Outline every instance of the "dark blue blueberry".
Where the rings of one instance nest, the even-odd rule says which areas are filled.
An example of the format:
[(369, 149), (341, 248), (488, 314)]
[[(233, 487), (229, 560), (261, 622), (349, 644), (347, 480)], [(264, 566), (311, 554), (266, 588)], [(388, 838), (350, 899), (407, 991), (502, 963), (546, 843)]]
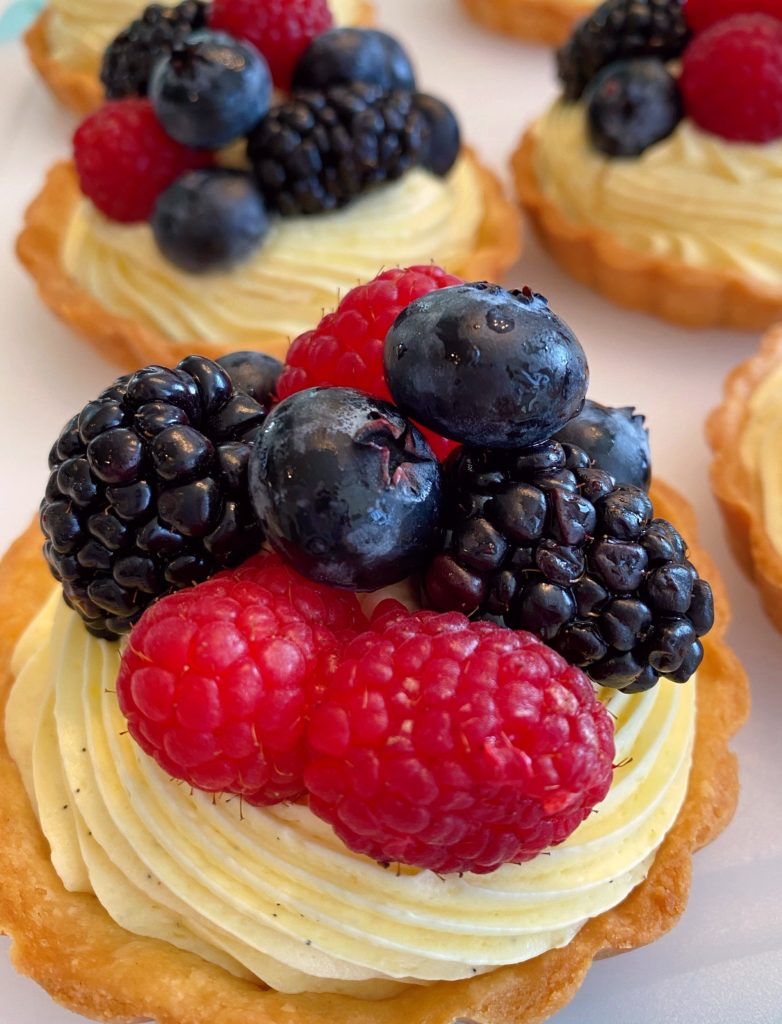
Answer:
[(418, 93), (414, 99), (414, 105), (425, 117), (429, 133), (422, 157), (422, 166), (439, 176), (445, 176), (455, 164), (461, 149), (461, 137), (458, 121), (450, 107), (439, 99), (428, 94)]
[(257, 351), (239, 351), (220, 357), (217, 361), (228, 373), (235, 389), (249, 395), (262, 406), (267, 409), (271, 406), (283, 365), (281, 361), (265, 353)]
[(635, 413), (631, 407), (611, 408), (587, 399), (581, 413), (560, 430), (557, 434), (557, 439), (564, 443), (577, 446), (585, 451), (593, 461), (596, 469), (603, 470), (612, 476), (617, 484), (629, 484), (648, 489), (651, 476), (651, 460), (648, 433), (644, 424), (644, 417)]
[(410, 59), (398, 41), (384, 32), (372, 29), (348, 28), (335, 28), (316, 36), (299, 59), (293, 75), (293, 89), (322, 90), (333, 85), (360, 82), (377, 85), (387, 91), (394, 89), (415, 90), (415, 75)]
[(402, 412), (441, 434), (467, 444), (495, 448), (519, 448), (547, 440), (582, 409), (588, 381), (588, 369), (583, 349), (567, 325), (550, 310), (545, 299), (527, 290), (510, 293), (495, 285), (477, 283), (437, 290), (404, 308), (387, 335), (384, 354), (385, 376), (392, 395)]
[(263, 199), (250, 175), (230, 169), (204, 169), (187, 172), (164, 191), (156, 203), (150, 222), (157, 246), (170, 262), (192, 274), (227, 269), (246, 259), (260, 244), (268, 232), (269, 222)]
[(593, 146), (610, 157), (636, 157), (653, 145), (672, 134), (683, 115), (683, 104), (677, 80), (668, 70), (661, 60), (651, 58), (619, 61), (609, 65), (600, 72), (590, 87), (586, 96), (589, 130)]
[(200, 29), (156, 64), (149, 85), (149, 95), (161, 124), (170, 136), (184, 145), (197, 148), (218, 149), (249, 133), (268, 111), (272, 94), (271, 76), (265, 60), (252, 45), (223, 34)]
[(399, 581), (421, 567), (440, 539), (441, 492), (440, 465), (422, 435), (388, 403), (347, 388), (313, 388), (290, 396), (271, 412), (249, 460), (250, 495), (269, 543), (305, 576), (337, 586), (357, 590), (372, 590)]

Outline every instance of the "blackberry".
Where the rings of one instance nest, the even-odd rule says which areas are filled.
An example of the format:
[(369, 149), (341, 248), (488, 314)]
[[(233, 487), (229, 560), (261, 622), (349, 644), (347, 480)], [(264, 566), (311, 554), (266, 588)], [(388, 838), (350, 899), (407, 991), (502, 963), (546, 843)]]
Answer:
[(590, 15), (579, 22), (568, 40), (557, 52), (557, 64), (559, 77), (563, 84), (566, 100), (578, 100), (587, 85), (603, 67), (619, 59), (649, 56), (667, 60), (677, 57), (685, 50), (690, 34), (684, 15), (683, 0), (607, 0)]
[(168, 56), (194, 31), (206, 27), (209, 5), (201, 0), (185, 0), (174, 7), (165, 7), (159, 4), (150, 4), (142, 14), (117, 36), (104, 52), (100, 74), (107, 99), (118, 99), (130, 96), (146, 96), (150, 77), (159, 58)]
[(355, 82), (350, 84), (331, 86), (322, 91), (298, 91), (289, 100), (272, 109), (249, 136), (248, 155), (268, 206), (285, 215), (314, 214), (339, 208), (373, 187), (398, 178), (421, 161), (427, 150), (429, 131), (427, 118), (415, 103), (415, 93), (401, 89), (386, 91), (374, 84)]
[(127, 632), (148, 605), (161, 595), (201, 581), (223, 567), (237, 564), (259, 549), (264, 538), (248, 496), (247, 471), (250, 453), (268, 409), (233, 384), (228, 370), (208, 359), (190, 355), (173, 370), (153, 365), (119, 378), (70, 420), (53, 446), (49, 459), (51, 474), (41, 509), (45, 556), (53, 574), (62, 584), (66, 602), (80, 614), (92, 634), (109, 640)]
[(552, 441), (514, 451), (460, 448), (451, 455), (444, 466), (448, 534), (444, 550), (431, 561), (424, 580), (428, 604), (440, 611), (453, 610), (499, 617), (511, 628), (530, 630), (601, 684), (633, 693), (651, 688), (661, 675), (682, 683), (696, 670), (704, 654), (700, 639), (713, 626), (712, 590), (688, 561), (686, 545), (671, 523), (654, 517), (652, 504), (642, 488), (617, 484), (609, 474), (597, 468), (582, 449)]

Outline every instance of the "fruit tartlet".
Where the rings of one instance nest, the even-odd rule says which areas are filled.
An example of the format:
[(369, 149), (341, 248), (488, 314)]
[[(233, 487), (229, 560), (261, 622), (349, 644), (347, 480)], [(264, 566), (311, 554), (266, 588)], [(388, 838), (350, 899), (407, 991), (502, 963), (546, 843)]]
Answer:
[(778, 629), (782, 630), (782, 485), (776, 453), (782, 434), (782, 330), (776, 328), (767, 334), (758, 352), (738, 366), (728, 377), (722, 404), (711, 413), (706, 432), (714, 454), (711, 469), (712, 487), (721, 507), (731, 545), (742, 566), (758, 585), (767, 613)]
[(491, 1024), (545, 1019), (570, 999), (594, 956), (646, 944), (672, 925), (686, 905), (692, 851), (714, 837), (731, 817), (737, 794), (736, 764), (726, 744), (746, 713), (745, 675), (722, 639), (729, 613), (722, 588), (695, 542), (693, 513), (669, 487), (649, 484), (649, 447), (640, 416), (586, 402), (586, 355), (569, 327), (532, 291), (459, 283), (434, 266), (391, 271), (349, 293), (335, 312), (297, 340), (284, 367), (260, 353), (186, 357), (173, 370), (154, 365), (119, 378), (66, 424), (50, 453), (51, 477), (41, 506), (44, 558), (33, 526), (5, 558), (2, 575), (4, 744), (0, 752), (0, 927), (12, 936), (14, 962), (70, 1008), (102, 1020), (153, 1018), (163, 1024), (344, 1021), (348, 1024), (476, 1019)]
[(357, 283), (371, 279), (378, 267), (434, 262), (467, 277), (498, 279), (519, 255), (519, 215), (497, 181), (461, 143), (458, 121), (446, 103), (417, 90), (414, 69), (399, 42), (374, 29), (341, 28), (318, 33), (301, 53), (290, 53), (267, 21), (257, 23), (264, 6), (227, 0), (212, 7), (210, 25), (166, 43), (133, 30), (121, 34), (105, 55), (104, 70), (111, 99), (81, 124), (74, 135), (74, 162), (56, 165), (28, 211), (17, 250), (51, 309), (113, 359), (131, 368), (145, 362), (175, 363), (195, 347), (208, 356), (259, 346), (276, 355)]
[(559, 44), (565, 40), (575, 23), (595, 9), (595, 4), (586, 0), (458, 0), (465, 11), (474, 19), (487, 28), (526, 41), (549, 44)]
[[(105, 86), (102, 80), (104, 51), (123, 30), (159, 44), (172, 43), (183, 38), (194, 26), (205, 27), (209, 4), (206, 0), (163, 0), (148, 7), (138, 0), (48, 0), (46, 7), (27, 33), (25, 40), (32, 63), (56, 99), (77, 114), (85, 115), (98, 108), (104, 100)], [(288, 14), (289, 32), (299, 40), (333, 26), (368, 26), (375, 20), (371, 0), (293, 0), (265, 0), (261, 3), (251, 0), (242, 6), (263, 7), (273, 18), (283, 6)], [(222, 0), (216, 0), (215, 8), (226, 7)]]
[(545, 247), (569, 273), (617, 302), (690, 327), (725, 326), (754, 329), (767, 327), (782, 316), (782, 12), (777, 0), (609, 0), (578, 25), (557, 56), (563, 96), (527, 131), (513, 161), (518, 195)]

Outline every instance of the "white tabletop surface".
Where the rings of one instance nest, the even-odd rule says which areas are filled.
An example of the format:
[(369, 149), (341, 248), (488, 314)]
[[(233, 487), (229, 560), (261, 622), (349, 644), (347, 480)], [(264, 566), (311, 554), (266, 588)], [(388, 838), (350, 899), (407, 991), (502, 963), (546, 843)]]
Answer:
[[(782, 1021), (782, 771), (778, 740), (782, 725), (781, 640), (762, 613), (754, 588), (742, 577), (726, 546), (716, 505), (707, 484), (708, 453), (703, 434), (704, 417), (719, 399), (725, 372), (757, 347), (756, 336), (732, 332), (690, 333), (614, 307), (564, 276), (527, 236), (523, 261), (506, 278), (514, 287), (526, 284), (543, 293), (578, 333), (590, 358), (593, 397), (610, 404), (633, 404), (646, 414), (652, 437), (655, 472), (683, 490), (699, 513), (702, 535), (728, 582), (735, 613), (730, 637), (752, 678), (754, 708), (750, 722), (734, 743), (741, 762), (742, 800), (730, 830), (696, 858), (690, 906), (678, 927), (653, 946), (596, 964), (572, 1004), (553, 1019), (559, 1024), (778, 1024)], [(29, 523), (44, 488), (47, 452), (61, 425), (115, 376), (117, 369), (80, 342), (43, 307), (12, 253), (24, 205), (39, 187), (46, 166), (67, 152), (72, 122), (52, 101), (30, 71), (18, 44), (4, 44), (0, 51), (0, 550)], [(496, 38), (469, 23), (451, 0), (379, 0), (382, 21), (405, 42), (416, 59), (423, 87), (450, 100), (460, 115), (465, 134), (489, 164), (504, 175), (510, 151), (525, 125), (545, 107), (555, 90), (550, 52)], [(41, 989), (15, 974), (8, 961), (9, 940), (0, 938), (0, 1024), (77, 1024), (81, 1019), (54, 1005)]]

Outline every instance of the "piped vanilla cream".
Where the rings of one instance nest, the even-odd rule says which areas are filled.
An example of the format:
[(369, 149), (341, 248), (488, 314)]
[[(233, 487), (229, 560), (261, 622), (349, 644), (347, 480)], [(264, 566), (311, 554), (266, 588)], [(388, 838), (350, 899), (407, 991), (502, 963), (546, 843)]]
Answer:
[(630, 250), (681, 262), (692, 267), (741, 273), (771, 287), (782, 287), (782, 140), (763, 144), (732, 143), (700, 130), (690, 119), (683, 119), (671, 135), (634, 158), (619, 158), (603, 155), (590, 143), (585, 104), (559, 101), (535, 125), (535, 169), (540, 188), (570, 222), (601, 228)]
[(586, 920), (618, 904), (646, 876), (655, 853), (677, 815), (685, 797), (691, 761), (695, 718), (695, 684), (682, 687), (663, 682), (649, 692), (632, 696), (606, 690), (599, 695), (615, 718), (617, 769), (608, 797), (565, 843), (523, 865), (506, 865), (490, 875), (440, 876), (407, 868), (398, 874), (348, 850), (328, 827), (301, 804), (258, 809), (177, 785), (127, 735), (114, 690), (121, 648), (89, 636), (78, 616), (64, 605), (57, 589), (20, 641), (12, 663), (16, 681), (7, 706), (6, 736), (51, 848), (53, 863), (67, 889), (94, 893), (111, 917), (135, 934), (163, 939), (242, 976), (258, 978), (280, 991), (335, 991), (382, 999), (405, 985), (459, 979), (524, 960), (569, 942)]
[(263, 341), (294, 337), (318, 322), (348, 289), (373, 278), (381, 268), (436, 262), (451, 268), (461, 266), (473, 252), (484, 209), (481, 181), (474, 159), (464, 154), (444, 179), (420, 168), (332, 213), (274, 219), (269, 234), (247, 261), (223, 273), (193, 274), (178, 269), (159, 252), (149, 225), (111, 222), (87, 199), (79, 200), (64, 236), (62, 259), (66, 272), (111, 312), (126, 316), (181, 344), (183, 355), (192, 350), (194, 340), (203, 340), (234, 349), (263, 347)]
[[(75, 71), (98, 75), (103, 52), (116, 35), (142, 13), (146, 5), (145, 0), (48, 0), (47, 40), (51, 56), (60, 63)], [(360, 0), (328, 0), (336, 25), (348, 25), (356, 22), (361, 6)], [(157, 0), (163, 6), (174, 6), (181, 0)]]

